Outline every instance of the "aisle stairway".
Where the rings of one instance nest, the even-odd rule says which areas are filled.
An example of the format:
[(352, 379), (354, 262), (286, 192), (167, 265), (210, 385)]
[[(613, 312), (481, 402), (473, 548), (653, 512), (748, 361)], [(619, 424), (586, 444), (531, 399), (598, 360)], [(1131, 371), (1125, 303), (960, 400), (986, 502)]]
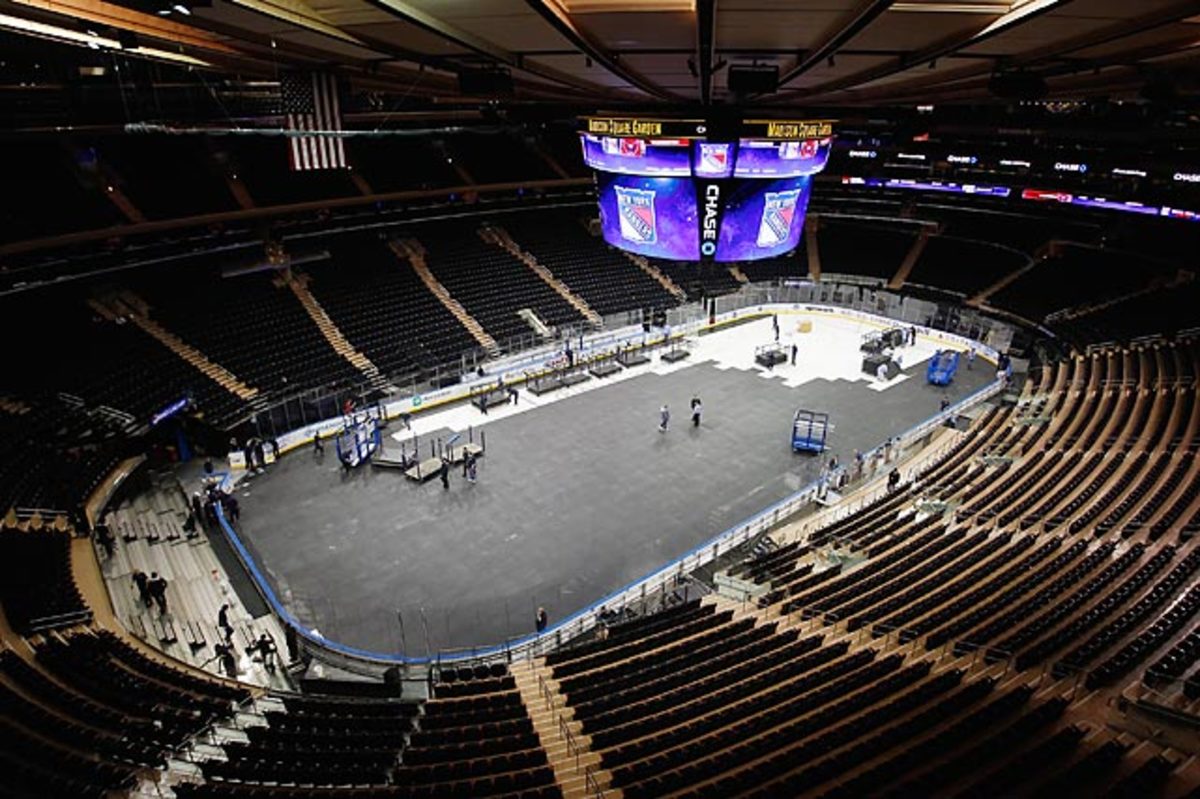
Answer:
[(289, 272), (284, 279), (291, 290), (334, 350), (372, 381), (375, 388), (383, 388), (386, 383), (376, 365), (365, 355), (356, 349), (332, 320), (306, 285), (312, 277), (306, 274), (298, 275)]
[(247, 401), (253, 400), (259, 393), (258, 389), (248, 385), (227, 369), (209, 359), (203, 352), (188, 344), (148, 316), (148, 305), (131, 292), (125, 291), (118, 297), (111, 297), (104, 301), (93, 299), (88, 300), (89, 306), (104, 317), (114, 319), (127, 318), (145, 332), (162, 343), (195, 368), (241, 399)]
[(457, 301), (431, 271), (425, 261), (424, 247), (414, 239), (396, 239), (388, 244), (399, 259), (407, 261), (426, 286), (488, 353), (493, 358), (500, 354), (499, 346), (476, 319)]
[(821, 274), (821, 264), (818, 241), (819, 219), (818, 215), (809, 215), (805, 220), (805, 231), (804, 235), (809, 276), (814, 280), (820, 280)]
[(482, 240), (507, 251), (527, 266), (540, 278), (576, 309), (588, 321), (599, 326), (603, 320), (580, 295), (576, 294), (531, 254), (523, 250), (504, 229), (497, 226), (489, 225), (479, 229), (479, 235)]
[(597, 787), (602, 791), (610, 790), (611, 774), (601, 766), (599, 754), (591, 749), (589, 736), (583, 733), (580, 723), (573, 718), (573, 710), (568, 706), (550, 669), (542, 658), (511, 669), (522, 698), (565, 799), (584, 799), (593, 795)]
[[(283, 667), (285, 632), (276, 618), (269, 613), (253, 618), (229, 583), (222, 566), (202, 529), (190, 538), (182, 526), (189, 512), (180, 489), (150, 491), (109, 510), (106, 520), (117, 541), (112, 559), (101, 558), (100, 565), (116, 617), (129, 633), (149, 645), (189, 665), (220, 675), (220, 666), (214, 659), (213, 646), (224, 637), (217, 626), (218, 612), (224, 603), (230, 604), (229, 619), (234, 631), (232, 641), (239, 658), (239, 679), (253, 684), (286, 689), (291, 687)], [(156, 571), (167, 580), (168, 615), (142, 605), (131, 576), (138, 568), (148, 575)], [(244, 652), (264, 631), (273, 638), (281, 655), (273, 672)]]
[(1004, 288), (1013, 283), (1021, 277), (1055, 255), (1059, 242), (1051, 240), (1037, 248), (1029, 262), (1004, 275), (966, 300), (967, 305), (979, 305)]
[(930, 237), (936, 230), (931, 226), (923, 226), (920, 233), (894, 275), (886, 286), (891, 289), (897, 289), (903, 286), (926, 247)]
[(686, 292), (668, 276), (648, 261), (645, 257), (624, 251), (621, 252), (644, 272), (655, 280), (680, 301), (686, 301), (687, 297)]

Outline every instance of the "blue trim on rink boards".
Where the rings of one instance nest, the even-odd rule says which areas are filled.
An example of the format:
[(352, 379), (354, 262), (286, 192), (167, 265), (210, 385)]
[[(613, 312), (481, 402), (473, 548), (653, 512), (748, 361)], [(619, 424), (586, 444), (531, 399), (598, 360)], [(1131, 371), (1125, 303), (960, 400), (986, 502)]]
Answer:
[[(410, 657), (401, 654), (376, 652), (341, 644), (314, 633), (294, 617), (283, 605), (236, 532), (228, 523), (218, 502), (215, 512), (222, 528), (277, 616), (308, 641), (337, 653), (381, 663), (421, 665), (483, 658), (504, 654), (540, 640), (552, 639), (557, 631), (568, 628), (578, 620), (593, 614), (620, 596), (655, 577), (676, 571), (681, 563), (737, 532), (750, 526), (819, 486), (819, 480), (808, 484), (790, 496), (771, 505), (655, 570), (566, 617), (540, 634), (534, 633), (504, 643), (467, 650), (458, 650), (463, 654), (419, 656)], [(946, 409), (892, 438), (902, 440), (925, 428), (932, 429), (986, 393), (997, 393), (1004, 381), (995, 380)], [(222, 477), (222, 489), (232, 477), (228, 472), (214, 474)], [(868, 459), (881, 448), (877, 448), (862, 454)]]

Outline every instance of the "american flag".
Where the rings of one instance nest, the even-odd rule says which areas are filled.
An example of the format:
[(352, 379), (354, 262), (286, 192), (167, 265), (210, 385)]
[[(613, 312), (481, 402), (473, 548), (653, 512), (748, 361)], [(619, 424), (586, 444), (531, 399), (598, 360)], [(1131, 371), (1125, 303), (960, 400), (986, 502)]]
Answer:
[[(281, 76), (282, 107), (288, 131), (342, 131), (336, 77), (327, 73), (305, 72), (288, 72)], [(290, 166), (295, 171), (338, 168), (347, 167), (343, 138), (334, 136), (290, 136), (288, 140)]]

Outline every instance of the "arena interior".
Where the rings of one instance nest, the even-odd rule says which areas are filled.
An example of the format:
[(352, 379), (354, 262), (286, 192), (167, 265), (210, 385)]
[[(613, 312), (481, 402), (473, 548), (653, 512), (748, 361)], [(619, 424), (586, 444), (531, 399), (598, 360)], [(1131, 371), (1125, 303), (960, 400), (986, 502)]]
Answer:
[(758, 0), (179, 0), (0, 0), (0, 135), (9, 157), (0, 208), (0, 708), (0, 796), (190, 799), (720, 797), (1106, 797), (1200, 799), (1200, 281), (1200, 6), (1189, 0)]

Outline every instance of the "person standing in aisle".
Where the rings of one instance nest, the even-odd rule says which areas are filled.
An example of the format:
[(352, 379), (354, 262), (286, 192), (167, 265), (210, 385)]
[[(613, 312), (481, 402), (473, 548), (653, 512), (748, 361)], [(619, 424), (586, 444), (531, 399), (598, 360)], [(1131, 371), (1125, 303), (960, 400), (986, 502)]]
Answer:
[(138, 591), (140, 599), (145, 607), (150, 607), (153, 602), (153, 599), (149, 589), (149, 579), (145, 573), (140, 569), (136, 569), (132, 575), (132, 579)]
[(228, 615), (230, 608), (229, 604), (225, 603), (220, 607), (218, 615), (218, 625), (225, 639), (226, 643), (230, 643), (234, 633), (234, 629), (229, 621)]
[(162, 615), (168, 614), (168, 604), (166, 594), (168, 582), (156, 572), (152, 572), (147, 588), (150, 595), (159, 608)]

